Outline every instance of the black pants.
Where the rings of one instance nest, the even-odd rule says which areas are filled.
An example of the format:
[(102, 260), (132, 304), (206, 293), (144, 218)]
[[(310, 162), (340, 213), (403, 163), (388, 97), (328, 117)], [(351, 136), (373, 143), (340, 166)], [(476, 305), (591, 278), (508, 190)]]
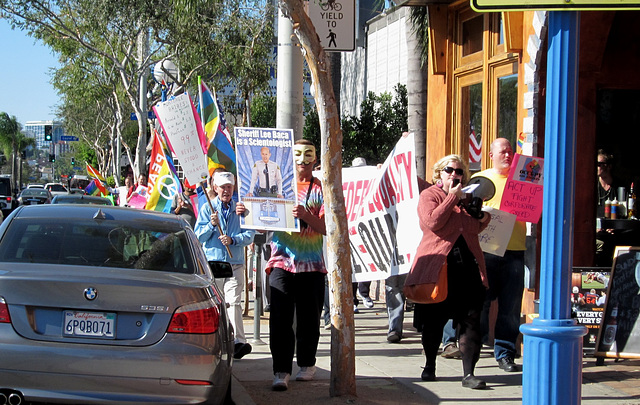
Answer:
[[(319, 272), (297, 273), (291, 273), (279, 268), (273, 268), (269, 277), (271, 296), (271, 308), (269, 324), (270, 334), (270, 348), (272, 356), (274, 373), (283, 372), (291, 374), (294, 350), (297, 350), (297, 363), (299, 367), (305, 367), (314, 366), (316, 362), (316, 355), (320, 334), (320, 317), (323, 306), (325, 286), (324, 280), (325, 275)], [(296, 321), (296, 331), (293, 327), (294, 313)]]
[(448, 294), (446, 299), (442, 302), (434, 304), (416, 304), (414, 316), (416, 326), (420, 326), (422, 331), (422, 343), (426, 359), (425, 369), (435, 370), (437, 354), (442, 339), (444, 326), (449, 319), (453, 319), (454, 326), (457, 330), (459, 348), (462, 356), (463, 370), (463, 375), (473, 374), (475, 366), (479, 358), (481, 346), (481, 333), (480, 318), (485, 295), (485, 288), (481, 281), (477, 263), (463, 240), (459, 239), (447, 258), (448, 286)]

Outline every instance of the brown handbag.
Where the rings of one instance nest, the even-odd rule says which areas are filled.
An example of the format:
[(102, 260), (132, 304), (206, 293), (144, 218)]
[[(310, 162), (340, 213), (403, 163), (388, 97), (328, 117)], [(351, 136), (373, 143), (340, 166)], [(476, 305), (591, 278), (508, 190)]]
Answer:
[(443, 302), (446, 298), (448, 293), (447, 268), (447, 264), (446, 261), (439, 273), (437, 282), (433, 283), (427, 283), (412, 285), (404, 285), (403, 292), (406, 298), (416, 303), (426, 304)]

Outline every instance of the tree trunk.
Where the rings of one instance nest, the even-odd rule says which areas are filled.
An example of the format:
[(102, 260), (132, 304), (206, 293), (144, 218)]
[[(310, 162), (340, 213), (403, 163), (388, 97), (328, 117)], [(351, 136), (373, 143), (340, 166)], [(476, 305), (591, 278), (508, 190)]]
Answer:
[(355, 346), (350, 249), (348, 242), (348, 230), (341, 175), (342, 165), (342, 135), (327, 55), (322, 47), (314, 26), (304, 10), (304, 3), (300, 0), (282, 0), (281, 7), (284, 14), (292, 20), (294, 30), (303, 48), (303, 53), (312, 75), (322, 137), (321, 153), (322, 179), (324, 195), (325, 219), (327, 231), (327, 267), (329, 271), (329, 284), (331, 300), (332, 328), (330, 396), (356, 395), (355, 372)]
[(425, 178), (426, 172), (426, 127), (427, 79), (426, 62), (423, 67), (421, 59), (421, 50), (416, 33), (410, 18), (406, 17), (406, 31), (407, 53), (408, 57), (407, 64), (407, 86), (408, 108), (408, 131), (414, 133), (416, 157), (416, 167), (418, 175), (426, 180), (431, 180)]

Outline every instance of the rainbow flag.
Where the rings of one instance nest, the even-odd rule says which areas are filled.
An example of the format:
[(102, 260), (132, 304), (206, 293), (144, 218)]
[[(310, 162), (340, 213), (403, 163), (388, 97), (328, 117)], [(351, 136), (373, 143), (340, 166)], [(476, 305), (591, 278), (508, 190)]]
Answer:
[[(102, 194), (100, 187), (96, 184), (98, 184), (101, 182), (98, 180), (93, 179), (90, 183), (89, 183), (85, 189), (85, 193), (88, 195), (95, 196), (101, 196)], [(103, 187), (102, 184), (101, 187)]]
[[(101, 194), (101, 195), (105, 196), (109, 195), (109, 191), (106, 189), (105, 185), (106, 181), (104, 177), (93, 167), (88, 163), (86, 163), (86, 170), (89, 176), (93, 177), (95, 179), (94, 183), (97, 188)], [(97, 194), (90, 194), (93, 195), (99, 195)]]
[(154, 129), (154, 141), (152, 149), (148, 180), (148, 197), (145, 209), (170, 213), (174, 196), (182, 192), (181, 184), (173, 164), (173, 160), (169, 152), (166, 144), (158, 132)]
[(199, 77), (199, 101), (197, 111), (201, 118), (205, 133), (205, 148), (209, 161), (208, 167), (211, 174), (217, 167), (222, 167), (235, 174), (237, 173), (235, 152), (232, 144), (230, 135), (227, 129), (223, 114), (216, 100), (215, 91), (211, 91), (205, 83)]

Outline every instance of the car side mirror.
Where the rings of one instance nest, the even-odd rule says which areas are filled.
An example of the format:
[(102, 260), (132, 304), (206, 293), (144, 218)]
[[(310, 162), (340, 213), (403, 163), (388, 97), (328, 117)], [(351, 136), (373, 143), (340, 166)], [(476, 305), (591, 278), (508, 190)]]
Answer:
[(228, 262), (218, 261), (209, 261), (209, 266), (215, 278), (228, 278), (233, 277), (233, 271), (232, 266)]

